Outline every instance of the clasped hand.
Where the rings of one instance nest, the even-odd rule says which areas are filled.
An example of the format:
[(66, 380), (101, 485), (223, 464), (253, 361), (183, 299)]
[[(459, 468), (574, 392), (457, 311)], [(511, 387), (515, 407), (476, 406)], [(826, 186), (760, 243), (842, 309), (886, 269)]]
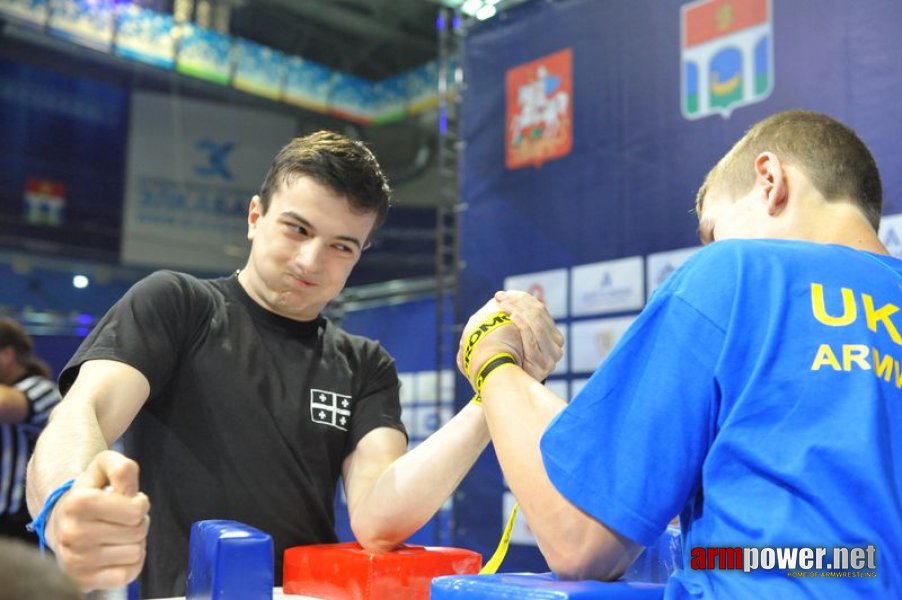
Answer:
[[(499, 353), (510, 353), (527, 374), (538, 380), (544, 380), (551, 372), (563, 353), (563, 336), (556, 326), (553, 319), (542, 302), (530, 294), (517, 291), (498, 292), (469, 319), (462, 334), (457, 358), (458, 367), (468, 380), (472, 383), (481, 366), (489, 359)], [(468, 370), (464, 368), (464, 357), (471, 334), (487, 319), (498, 312), (509, 313), (512, 323), (495, 328), (482, 337), (470, 350)]]

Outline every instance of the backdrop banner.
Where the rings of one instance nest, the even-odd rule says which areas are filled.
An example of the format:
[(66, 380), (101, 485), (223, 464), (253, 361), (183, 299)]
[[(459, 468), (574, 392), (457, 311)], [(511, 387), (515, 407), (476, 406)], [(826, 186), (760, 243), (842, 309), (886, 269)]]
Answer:
[(135, 92), (132, 100), (121, 258), (127, 264), (224, 272), (243, 265), (248, 246), (246, 239), (248, 202), (257, 192), (275, 153), (295, 135), (296, 124), (293, 118), (262, 111), (170, 96)]

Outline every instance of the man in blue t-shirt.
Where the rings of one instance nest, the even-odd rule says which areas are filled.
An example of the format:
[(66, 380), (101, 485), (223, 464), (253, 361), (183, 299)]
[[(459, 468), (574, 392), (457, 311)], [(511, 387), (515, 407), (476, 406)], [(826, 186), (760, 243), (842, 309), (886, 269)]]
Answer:
[[(683, 530), (684, 566), (668, 582), (665, 598), (886, 598), (902, 596), (902, 285), (902, 261), (890, 257), (877, 235), (883, 197), (874, 157), (853, 131), (825, 115), (794, 111), (777, 114), (755, 125), (709, 173), (697, 197), (702, 249), (660, 288), (608, 358), (569, 406), (518, 367), (483, 369), (498, 352), (520, 353), (514, 329), (502, 327), (485, 336), (472, 353), (468, 378), (482, 369), (482, 398), (492, 438), (503, 469), (551, 568), (562, 577), (610, 580), (620, 577), (643, 548), (655, 541), (677, 513)], [(500, 294), (467, 324), (464, 340), (486, 311), (505, 310), (514, 300)]]

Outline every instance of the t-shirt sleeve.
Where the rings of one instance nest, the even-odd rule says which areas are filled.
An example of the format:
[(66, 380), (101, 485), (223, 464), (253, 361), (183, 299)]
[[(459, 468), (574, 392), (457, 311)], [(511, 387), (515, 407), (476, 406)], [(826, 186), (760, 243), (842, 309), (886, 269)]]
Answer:
[(714, 373), (724, 338), (723, 329), (676, 294), (657, 294), (575, 399), (551, 422), (540, 443), (545, 468), (553, 484), (568, 500), (609, 527), (643, 545), (653, 544), (700, 486), (702, 465), (716, 426), (717, 393)]
[(363, 437), (372, 430), (381, 427), (390, 427), (408, 435), (401, 419), (400, 395), (399, 394), (400, 384), (393, 359), (381, 345), (367, 341), (365, 355), (366, 364), (363, 370), (361, 392), (355, 406), (350, 433), (347, 443), (346, 454), (352, 452)]
[(177, 364), (180, 351), (200, 323), (203, 315), (198, 313), (192, 301), (197, 293), (186, 276), (167, 271), (159, 271), (138, 282), (111, 308), (83, 342), (59, 376), (60, 389), (64, 394), (74, 381), (82, 364), (90, 360), (105, 359), (123, 362), (135, 368), (145, 376), (150, 384), (151, 395), (165, 386)]

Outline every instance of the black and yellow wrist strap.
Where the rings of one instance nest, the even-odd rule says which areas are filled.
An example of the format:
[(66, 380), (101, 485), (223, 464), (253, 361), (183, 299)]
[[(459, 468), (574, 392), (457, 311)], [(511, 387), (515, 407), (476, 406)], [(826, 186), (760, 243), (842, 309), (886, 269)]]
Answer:
[[(468, 337), (463, 358), (464, 373), (469, 377), (471, 359), (476, 345), (490, 332), (497, 328), (511, 323), (510, 316), (506, 313), (500, 312), (492, 315), (480, 324)], [(481, 395), (484, 384), (490, 374), (502, 366), (512, 364), (517, 365), (518, 363), (514, 356), (509, 353), (502, 352), (494, 355), (483, 363), (472, 382), (476, 392), (470, 402), (477, 405), (482, 405)], [(509, 548), (512, 531), (518, 511), (519, 503), (515, 503), (504, 529), (498, 545), (492, 556), (482, 568), (480, 574), (495, 574), (503, 561)]]
[(500, 367), (511, 364), (516, 365), (518, 364), (515, 358), (510, 353), (498, 353), (488, 359), (479, 370), (473, 383), (476, 393), (470, 401), (481, 406), (481, 396), (484, 384), (490, 374)]
[[(509, 313), (498, 312), (491, 315), (482, 322), (469, 334), (463, 355), (463, 367), (465, 375), (470, 378), (470, 369), (472, 357), (477, 344), (491, 332), (498, 328), (512, 323)], [(475, 377), (471, 382), (476, 393), (471, 399), (471, 403), (481, 405), (481, 393), (485, 380), (492, 371), (505, 364), (517, 364), (516, 359), (509, 353), (498, 353), (487, 360), (480, 368)]]

